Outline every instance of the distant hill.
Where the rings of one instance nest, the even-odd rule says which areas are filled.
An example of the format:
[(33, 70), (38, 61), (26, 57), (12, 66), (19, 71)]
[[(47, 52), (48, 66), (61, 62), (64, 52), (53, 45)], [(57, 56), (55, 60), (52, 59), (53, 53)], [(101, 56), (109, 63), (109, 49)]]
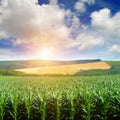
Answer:
[[(9, 76), (28, 76), (28, 74), (23, 73), (25, 72), (19, 71), (14, 71), (17, 69), (27, 69), (27, 67), (30, 71), (30, 69), (34, 70), (33, 69), (37, 70), (39, 67), (43, 67), (45, 69), (51, 68), (51, 66), (54, 71), (55, 67), (57, 69), (58, 67), (60, 72), (61, 69), (59, 68), (63, 67), (64, 67), (68, 65), (68, 67), (67, 67), (66, 68), (67, 72), (68, 70), (69, 69), (69, 71), (74, 69), (73, 68), (79, 69), (77, 68), (78, 66), (80, 67), (84, 65), (86, 63), (91, 64), (93, 68), (95, 67), (94, 63), (97, 64), (97, 62), (104, 62), (108, 64), (112, 68), (108, 69), (101, 69), (99, 68), (84, 70), (86, 69), (81, 69), (74, 74), (76, 76), (96, 76), (103, 75), (101, 76), (106, 75), (120, 75), (120, 61), (102, 61), (99, 59), (95, 59), (93, 60), (81, 60), (65, 61), (55, 61), (51, 60), (53, 61), (37, 60), (30, 60), (14, 61), (0, 61), (0, 75)], [(61, 76), (57, 74), (50, 75), (52, 74), (48, 75), (50, 74), (46, 75), (48, 74), (44, 75), (45, 76)], [(42, 75), (38, 75), (32, 74), (29, 76), (40, 76)], [(101, 67), (103, 66), (99, 64), (97, 67)], [(60, 75), (63, 76), (63, 74)], [(70, 67), (71, 65), (71, 68), (69, 68)]]
[(16, 69), (16, 71), (22, 72), (28, 74), (43, 75), (73, 75), (80, 71), (86, 70), (97, 69), (110, 69), (111, 67), (111, 66), (104, 62), (92, 62), (90, 63), (76, 64), (64, 65), (48, 66), (36, 67), (32, 68)]
[(95, 62), (99, 62), (102, 60), (98, 59), (90, 59), (88, 60), (79, 60), (65, 61), (51, 60), (25, 60), (11, 61), (0, 61), (0, 69), (16, 69), (31, 68), (37, 67), (48, 66), (63, 65), (77, 64), (90, 63)]
[(79, 75), (84, 76), (93, 76), (97, 75), (95, 76), (102, 75), (120, 75), (120, 61), (105, 61), (107, 64), (111, 66), (111, 69), (99, 69), (93, 70), (95, 69), (91, 70), (85, 70), (77, 72), (76, 75), (81, 76)]

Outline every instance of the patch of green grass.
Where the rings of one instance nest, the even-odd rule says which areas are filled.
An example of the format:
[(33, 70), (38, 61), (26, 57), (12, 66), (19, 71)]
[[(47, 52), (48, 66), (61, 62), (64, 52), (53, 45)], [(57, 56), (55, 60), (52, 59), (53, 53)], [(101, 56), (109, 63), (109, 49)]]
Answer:
[(104, 61), (107, 63), (111, 66), (112, 66), (112, 69), (117, 69), (115, 70), (120, 69), (120, 61)]
[(0, 76), (24, 76), (26, 75), (22, 72), (11, 70), (4, 69), (0, 69)]
[(106, 75), (120, 75), (120, 61), (104, 61), (111, 66), (111, 69), (107, 69), (101, 70), (103, 69), (89, 70), (84, 70), (76, 73), (75, 75), (88, 76), (93, 76)]

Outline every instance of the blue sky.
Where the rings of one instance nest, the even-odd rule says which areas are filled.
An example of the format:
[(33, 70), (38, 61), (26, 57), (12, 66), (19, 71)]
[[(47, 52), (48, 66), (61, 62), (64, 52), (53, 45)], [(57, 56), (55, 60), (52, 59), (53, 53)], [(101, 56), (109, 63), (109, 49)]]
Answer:
[(47, 51), (47, 54), (44, 52), (49, 57), (46, 59), (62, 59), (66, 60), (77, 59), (93, 59), (99, 58), (105, 60), (120, 60), (120, 1), (118, 0), (58, 0), (17, 0), (11, 1), (13, 0), (0, 0), (0, 60), (33, 59), (44, 59), (44, 58), (43, 51)]

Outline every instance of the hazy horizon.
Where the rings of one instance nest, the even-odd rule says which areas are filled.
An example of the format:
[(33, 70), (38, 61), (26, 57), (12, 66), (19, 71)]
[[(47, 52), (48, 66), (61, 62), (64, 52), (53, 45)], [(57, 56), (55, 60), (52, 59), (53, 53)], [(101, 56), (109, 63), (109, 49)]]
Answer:
[[(95, 60), (100, 58), (93, 58), (89, 59), (91, 58), (87, 58), (85, 59), (46, 59), (48, 60), (44, 59), (0, 59), (0, 61), (31, 61), (29, 60), (38, 61), (36, 60), (45, 61), (73, 61), (86, 60)], [(120, 59), (99, 59), (102, 61), (120, 61)]]

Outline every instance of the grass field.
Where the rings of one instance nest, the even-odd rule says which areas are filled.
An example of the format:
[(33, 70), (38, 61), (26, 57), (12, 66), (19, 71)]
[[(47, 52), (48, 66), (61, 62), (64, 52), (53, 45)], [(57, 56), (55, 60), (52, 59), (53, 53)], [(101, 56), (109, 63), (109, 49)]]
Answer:
[(111, 67), (111, 66), (104, 62), (91, 62), (93, 63), (78, 64), (63, 65), (49, 66), (45, 66), (32, 68), (16, 69), (16, 71), (18, 71), (29, 74), (44, 74), (42, 75), (47, 74), (61, 74), (65, 75), (70, 74), (68, 75), (73, 75), (78, 72), (81, 71), (85, 70), (98, 69), (110, 69)]
[(109, 69), (102, 69), (90, 70), (86, 70), (80, 71), (77, 73), (76, 74), (76, 75), (81, 76), (95, 76), (108, 75), (120, 75), (120, 61), (104, 61), (112, 67)]
[(11, 77), (1, 76), (0, 79), (0, 120), (120, 120), (120, 76), (118, 75), (115, 75), (111, 76), (103, 76), (69, 77)]

